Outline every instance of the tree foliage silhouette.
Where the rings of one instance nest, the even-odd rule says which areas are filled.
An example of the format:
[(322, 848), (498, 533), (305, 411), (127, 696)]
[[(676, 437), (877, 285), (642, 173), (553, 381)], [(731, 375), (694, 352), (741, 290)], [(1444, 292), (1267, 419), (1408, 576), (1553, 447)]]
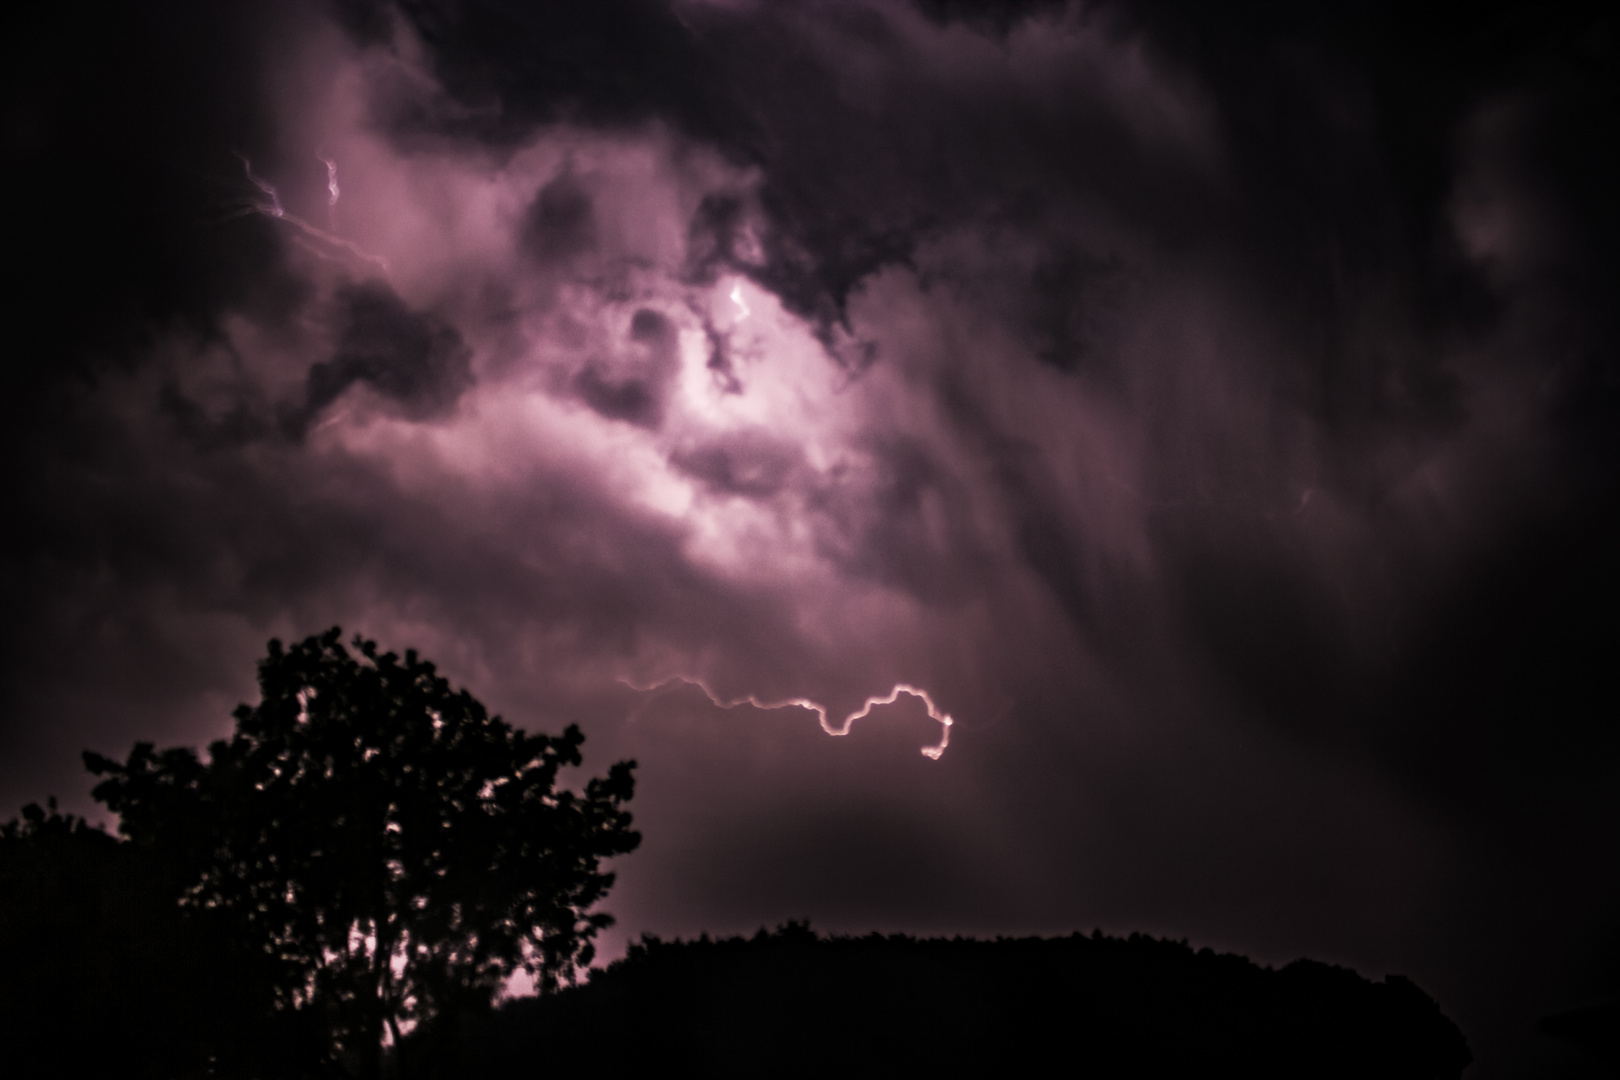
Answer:
[(517, 731), (409, 650), (403, 660), (358, 637), (347, 650), (335, 629), (288, 648), (273, 640), (259, 666), (260, 704), (237, 708), (235, 737), (211, 744), (207, 762), (185, 748), (157, 751), (139, 743), (123, 764), (87, 752), (86, 765), (104, 779), (93, 795), (121, 816), (120, 831), (174, 874), (182, 908), (224, 917), (276, 966), (276, 1009), (318, 1015), (337, 1062), (363, 1076), (376, 1076), (386, 1030), (398, 1044), (402, 1030), (468, 1006), (487, 1008), (505, 979), (521, 966), (549, 991), (593, 958), (592, 938), (612, 917), (590, 911), (614, 882), (600, 860), (634, 850), (639, 841), (624, 804), (633, 796), (633, 762), (619, 762), (577, 794), (557, 786), (559, 769), (580, 765), (583, 737), (574, 725), (555, 737)]

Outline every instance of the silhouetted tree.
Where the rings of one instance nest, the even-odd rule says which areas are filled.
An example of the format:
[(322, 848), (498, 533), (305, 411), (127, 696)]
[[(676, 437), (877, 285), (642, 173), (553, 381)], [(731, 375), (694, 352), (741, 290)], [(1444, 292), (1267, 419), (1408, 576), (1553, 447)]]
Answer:
[(557, 786), (559, 768), (580, 764), (581, 733), (572, 725), (560, 736), (528, 735), (495, 716), (411, 651), (402, 659), (358, 637), (349, 652), (336, 629), (287, 648), (274, 640), (259, 666), (260, 704), (237, 708), (235, 737), (211, 744), (206, 763), (190, 750), (137, 745), (124, 764), (87, 752), (90, 771), (107, 777), (93, 794), (121, 817), (120, 831), (177, 881), (180, 907), (221, 916), (276, 967), (277, 1010), (317, 1018), (330, 1039), (330, 1060), (366, 1078), (378, 1075), (385, 1036), (468, 1006), (487, 1008), (505, 979), (520, 966), (552, 990), (593, 957), (592, 938), (612, 918), (590, 911), (613, 883), (600, 860), (631, 851), (640, 840), (623, 805), (633, 796), (632, 762), (620, 762), (577, 794)]

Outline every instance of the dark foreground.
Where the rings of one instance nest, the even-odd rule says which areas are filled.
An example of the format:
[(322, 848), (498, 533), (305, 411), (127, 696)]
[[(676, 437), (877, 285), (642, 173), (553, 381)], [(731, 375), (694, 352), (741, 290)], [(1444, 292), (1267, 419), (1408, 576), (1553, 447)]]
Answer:
[(1082, 1074), (1088, 1077), (1172, 1076), (1458, 1078), (1472, 1058), (1460, 1031), (1419, 988), (1398, 975), (1373, 983), (1353, 972), (1304, 959), (1274, 971), (1241, 958), (1140, 936), (980, 941), (896, 937), (820, 938), (800, 926), (749, 940), (644, 943), (584, 985), (547, 998), (514, 1000), (498, 1011), (407, 1042), (407, 1075), (459, 1077), (590, 1076), (594, 1078), (671, 1075), (716, 1077), (959, 1076)]

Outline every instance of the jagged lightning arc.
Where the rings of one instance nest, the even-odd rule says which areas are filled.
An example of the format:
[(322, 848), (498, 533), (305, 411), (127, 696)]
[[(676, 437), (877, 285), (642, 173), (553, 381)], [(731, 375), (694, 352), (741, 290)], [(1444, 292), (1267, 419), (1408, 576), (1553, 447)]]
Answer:
[(762, 710), (773, 710), (792, 707), (802, 708), (816, 713), (823, 730), (830, 735), (842, 737), (849, 733), (854, 722), (867, 716), (875, 706), (895, 703), (902, 693), (922, 700), (930, 718), (941, 725), (941, 738), (939, 744), (920, 748), (921, 755), (937, 761), (948, 747), (953, 718), (940, 710), (926, 689), (898, 682), (887, 695), (868, 696), (862, 707), (846, 716), (841, 725), (835, 727), (831, 722), (826, 707), (808, 698), (798, 697), (774, 701), (765, 701), (753, 694), (729, 700), (720, 697), (704, 681), (684, 676), (675, 676), (649, 686), (639, 686), (626, 679), (620, 681), (638, 691), (651, 692), (677, 682), (698, 687), (718, 707), (729, 709), (747, 704)]
[[(375, 265), (386, 274), (389, 269), (387, 262), (381, 257), (365, 251), (353, 242), (318, 227), (287, 211), (280, 201), (276, 188), (253, 172), (250, 160), (239, 152), (235, 155), (242, 161), (247, 178), (266, 198), (250, 200), (242, 213), (256, 213), (287, 223), (309, 237)], [(323, 158), (328, 167), (329, 210), (336, 203), (339, 193), (336, 181), (336, 163)], [(305, 248), (325, 258), (332, 257), (309, 244)]]

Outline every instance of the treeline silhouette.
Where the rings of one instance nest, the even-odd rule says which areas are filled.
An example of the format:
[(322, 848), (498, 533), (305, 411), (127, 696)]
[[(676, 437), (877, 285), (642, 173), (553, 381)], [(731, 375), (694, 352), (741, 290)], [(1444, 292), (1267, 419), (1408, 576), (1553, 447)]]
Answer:
[(1610, 1000), (1543, 1017), (1538, 1026), (1543, 1033), (1577, 1048), (1597, 1062), (1602, 1064), (1611, 1075), (1620, 1076), (1620, 1001)]
[(537, 1075), (758, 1077), (898, 1076), (965, 1077), (1069, 1074), (1098, 1077), (1229, 1075), (1250, 1078), (1456, 1078), (1472, 1060), (1464, 1036), (1410, 980), (1394, 974), (1376, 984), (1347, 969), (1303, 959), (1274, 971), (1237, 956), (1139, 935), (981, 940), (818, 936), (803, 923), (747, 938), (665, 942), (649, 936), (583, 986), (538, 998), (512, 1000), (499, 1009), (422, 1035), (411, 1048), (431, 1075), (448, 1078)]
[[(1353, 971), (1303, 959), (1275, 971), (1240, 957), (1140, 935), (982, 940), (818, 936), (801, 923), (749, 938), (665, 942), (648, 936), (584, 985), (496, 1006), (477, 996), (419, 1025), (385, 1056), (377, 1072), (410, 1080), (578, 1075), (606, 1078), (667, 1074), (711, 1077), (988, 1076), (1064, 1070), (1096, 1077), (1227, 1074), (1249, 1077), (1458, 1078), (1471, 1058), (1462, 1034), (1418, 987), (1398, 975), (1373, 983)], [(70, 816), (29, 806), (22, 819), (0, 828), (0, 1018), (7, 1076), (116, 1075), (126, 1077), (339, 1077), (367, 1071), (329, 1053), (328, 1019), (320, 1009), (276, 1009), (276, 966), (245, 943), (228, 918), (177, 906), (172, 882), (135, 848)]]

